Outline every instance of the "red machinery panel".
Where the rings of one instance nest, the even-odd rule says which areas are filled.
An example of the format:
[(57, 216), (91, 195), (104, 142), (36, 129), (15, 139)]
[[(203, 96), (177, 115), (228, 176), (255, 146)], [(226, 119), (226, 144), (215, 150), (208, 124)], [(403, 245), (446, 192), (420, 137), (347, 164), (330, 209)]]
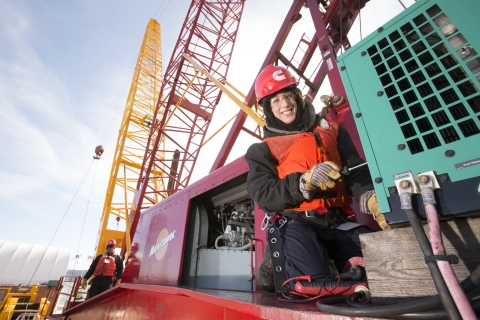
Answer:
[(223, 184), (247, 172), (248, 166), (242, 157), (193, 184), (186, 189), (178, 192), (151, 208), (142, 213), (133, 242), (138, 243), (139, 249), (140, 272), (138, 279), (138, 283), (170, 285), (178, 285), (181, 276), (187, 226), (187, 222), (191, 200), (195, 197), (199, 197), (215, 188), (226, 191), (228, 187), (222, 188)]

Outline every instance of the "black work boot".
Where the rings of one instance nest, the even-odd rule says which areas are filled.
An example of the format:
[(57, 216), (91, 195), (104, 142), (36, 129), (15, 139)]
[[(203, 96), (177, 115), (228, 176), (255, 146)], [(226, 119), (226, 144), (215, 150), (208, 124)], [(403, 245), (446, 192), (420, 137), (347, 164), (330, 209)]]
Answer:
[(266, 243), (264, 251), (264, 257), (259, 267), (258, 274), (258, 280), (260, 285), (265, 291), (270, 292), (275, 292), (275, 287), (273, 269), (271, 258), (271, 255), (268, 243)]

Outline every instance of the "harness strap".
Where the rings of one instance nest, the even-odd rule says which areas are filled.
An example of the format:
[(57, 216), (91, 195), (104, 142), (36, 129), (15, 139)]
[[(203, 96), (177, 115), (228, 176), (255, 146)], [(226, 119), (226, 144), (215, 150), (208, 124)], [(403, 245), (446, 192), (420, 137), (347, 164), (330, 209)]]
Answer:
[(299, 211), (294, 211), (292, 210), (280, 212), (278, 214), (292, 219), (299, 220), (306, 222), (315, 226), (316, 227), (324, 229), (335, 229), (339, 225), (345, 222), (349, 221), (347, 216), (341, 208), (330, 208), (325, 210), (321, 215), (317, 210)]
[(460, 261), (459, 260), (458, 256), (452, 254), (450, 255), (435, 255), (427, 256), (425, 257), (425, 261), (426, 263), (430, 262), (443, 261), (447, 261), (451, 264), (456, 264)]
[(267, 229), (266, 235), (271, 255), (272, 264), (274, 276), (275, 290), (276, 294), (279, 295), (288, 291), (282, 287), (283, 284), (287, 279), (285, 268), (284, 256), (280, 240), (280, 235), (279, 228), (283, 227), (283, 225), (287, 223), (287, 218), (281, 218), (271, 223)]

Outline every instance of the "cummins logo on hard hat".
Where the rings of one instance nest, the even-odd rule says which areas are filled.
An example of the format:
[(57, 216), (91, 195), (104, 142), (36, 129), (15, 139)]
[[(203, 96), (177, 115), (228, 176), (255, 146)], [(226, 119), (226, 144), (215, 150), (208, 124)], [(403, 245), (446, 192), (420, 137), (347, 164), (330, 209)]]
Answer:
[(278, 70), (274, 72), (272, 76), (274, 80), (278, 81), (285, 80), (286, 78), (286, 76), (284, 75), (282, 70)]

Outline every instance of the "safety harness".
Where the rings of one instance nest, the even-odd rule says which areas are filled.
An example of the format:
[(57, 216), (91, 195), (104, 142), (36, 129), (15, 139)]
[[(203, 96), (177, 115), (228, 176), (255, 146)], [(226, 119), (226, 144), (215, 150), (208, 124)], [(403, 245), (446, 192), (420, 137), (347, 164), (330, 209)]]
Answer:
[[(285, 268), (285, 261), (280, 239), (280, 229), (286, 225), (290, 221), (294, 222), (296, 220), (308, 223), (318, 228), (327, 229), (334, 229), (342, 223), (348, 222), (347, 217), (340, 208), (330, 208), (328, 213), (320, 214), (314, 210), (304, 212), (290, 211), (285, 211), (278, 213), (267, 213), (262, 223), (262, 230), (266, 230), (266, 236), (272, 258), (271, 257), (274, 274), (275, 292), (279, 295), (288, 291), (283, 285), (287, 279)], [(355, 228), (338, 233), (325, 247), (330, 258), (334, 257), (336, 252), (346, 243), (351, 236)]]
[[(350, 207), (351, 199), (347, 192), (345, 181), (338, 181), (333, 189), (316, 192), (312, 200), (307, 200), (300, 202), (297, 208), (280, 212), (267, 213), (262, 223), (262, 230), (266, 230), (268, 244), (272, 255), (272, 264), (274, 271), (275, 290), (278, 295), (287, 291), (283, 286), (287, 278), (283, 252), (280, 241), (280, 229), (286, 225), (289, 220), (299, 220), (313, 225), (318, 228), (327, 229), (334, 229), (338, 226), (348, 221), (354, 221), (355, 213)], [(338, 125), (334, 123), (328, 123), (328, 127), (315, 126), (312, 132), (306, 132), (284, 136), (277, 136), (264, 139), (273, 155), (278, 162), (277, 170), (280, 179), (293, 172), (305, 172), (311, 167), (321, 162), (332, 161), (342, 166), (336, 143), (338, 132)], [(351, 236), (353, 229), (348, 231), (340, 232), (326, 247), (328, 253), (331, 258), (346, 242)]]

